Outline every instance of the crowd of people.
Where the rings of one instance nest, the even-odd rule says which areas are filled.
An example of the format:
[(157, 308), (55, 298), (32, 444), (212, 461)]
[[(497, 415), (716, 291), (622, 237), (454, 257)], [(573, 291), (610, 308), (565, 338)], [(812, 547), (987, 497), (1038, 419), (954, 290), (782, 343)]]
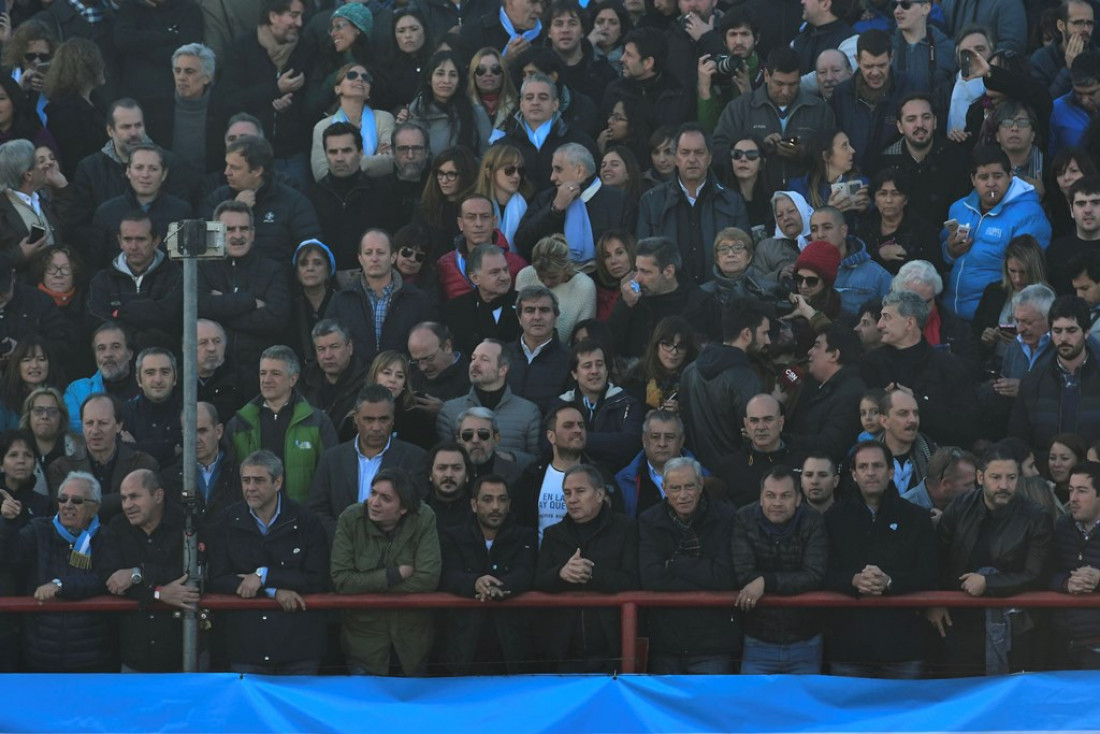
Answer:
[[(650, 673), (819, 673), (888, 677), (997, 673), (1053, 667), (1100, 668), (1100, 613), (1006, 608), (828, 610), (757, 606), (762, 597), (828, 589), (864, 598), (936, 589), (999, 597), (1039, 589), (1089, 595), (1100, 577), (1100, 170), (1100, 50), (1092, 41), (1096, 11), (1089, 0), (652, 0), (365, 0), (9, 0), (0, 22), (0, 594), (72, 600), (110, 593), (141, 602), (121, 617), (76, 612), (0, 616), (0, 668), (6, 671), (171, 671), (181, 666), (179, 609), (196, 609), (203, 592), (272, 597), (280, 608), (215, 614), (203, 636), (203, 667), (269, 674), (614, 671), (621, 653), (617, 608), (527, 612), (494, 603), (528, 591), (738, 590), (736, 609), (650, 609), (643, 619)], [(182, 274), (165, 247), (178, 221), (219, 221), (228, 256), (199, 264), (197, 488), (182, 487)], [(438, 591), (482, 600), (484, 608), (456, 611), (356, 609), (336, 618), (307, 606), (308, 594)], [(185, 512), (193, 512), (203, 548), (201, 580), (183, 573)]]

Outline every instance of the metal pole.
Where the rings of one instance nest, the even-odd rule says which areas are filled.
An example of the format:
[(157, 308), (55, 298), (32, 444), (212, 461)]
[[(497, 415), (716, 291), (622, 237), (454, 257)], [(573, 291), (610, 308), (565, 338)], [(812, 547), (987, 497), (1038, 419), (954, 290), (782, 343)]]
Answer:
[[(189, 574), (188, 586), (199, 588), (198, 541), (194, 522), (197, 505), (196, 481), (197, 467), (197, 320), (197, 305), (198, 265), (196, 257), (188, 256), (182, 260), (184, 289), (183, 316), (183, 476), (183, 502), (186, 513), (186, 521), (184, 541), (184, 571)], [(183, 610), (183, 672), (198, 672), (198, 618), (196, 612)]]

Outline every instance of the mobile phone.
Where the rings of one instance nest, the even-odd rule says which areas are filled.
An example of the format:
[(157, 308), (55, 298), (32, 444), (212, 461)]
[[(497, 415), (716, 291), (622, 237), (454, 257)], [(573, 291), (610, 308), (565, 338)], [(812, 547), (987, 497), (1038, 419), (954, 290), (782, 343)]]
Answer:
[(48, 61), (44, 62), (40, 62), (35, 69), (37, 73), (44, 76), (46, 74), (50, 67), (51, 62)]
[(965, 50), (960, 53), (960, 70), (961, 76), (965, 79), (970, 77), (972, 64), (972, 56), (970, 51), (965, 51)]
[(944, 222), (943, 225), (945, 229), (952, 230), (956, 229), (959, 225), (958, 219), (949, 219)]
[(850, 197), (856, 196), (863, 187), (863, 183), (860, 181), (851, 181), (847, 183), (847, 192)]
[(830, 188), (832, 193), (839, 193), (844, 195), (848, 195), (848, 184), (845, 182), (839, 182), (837, 183), (833, 183)]
[(1008, 336), (1015, 336), (1017, 333), (1017, 325), (1010, 323), (1000, 324), (998, 327), (999, 330), (1003, 332)]
[(781, 138), (781, 142), (787, 145), (794, 146), (798, 146), (800, 139), (797, 135), (788, 137)]
[(969, 236), (971, 230), (971, 226), (969, 223), (965, 223), (958, 226), (958, 232), (962, 234), (963, 238)]
[(28, 237), (28, 242), (37, 242), (46, 236), (46, 229), (39, 225), (33, 225), (30, 229)]

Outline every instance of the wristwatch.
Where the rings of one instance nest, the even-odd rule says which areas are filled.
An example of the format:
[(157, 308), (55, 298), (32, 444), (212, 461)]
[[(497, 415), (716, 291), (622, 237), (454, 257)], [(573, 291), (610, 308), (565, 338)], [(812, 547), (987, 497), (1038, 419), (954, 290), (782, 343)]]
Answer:
[(57, 588), (59, 592), (61, 590), (63, 585), (61, 580), (59, 578), (55, 578), (50, 582), (53, 583)]
[(132, 585), (136, 586), (141, 584), (143, 580), (143, 576), (140, 567), (133, 567), (132, 570), (131, 579)]

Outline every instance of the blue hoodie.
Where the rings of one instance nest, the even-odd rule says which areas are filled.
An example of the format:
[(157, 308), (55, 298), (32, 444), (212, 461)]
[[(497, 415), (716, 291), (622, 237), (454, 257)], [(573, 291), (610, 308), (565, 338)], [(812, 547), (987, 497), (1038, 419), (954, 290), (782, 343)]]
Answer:
[(841, 310), (844, 315), (857, 316), (863, 303), (874, 297), (882, 297), (889, 293), (892, 283), (892, 278), (886, 270), (871, 258), (864, 243), (859, 238), (849, 237), (847, 241), (848, 255), (841, 260), (834, 286), (841, 298)]
[(957, 259), (951, 256), (946, 245), (949, 231), (944, 227), (940, 235), (945, 264), (952, 266), (942, 301), (946, 308), (967, 321), (971, 321), (985, 288), (990, 284), (1001, 280), (1005, 248), (1014, 237), (1025, 234), (1033, 235), (1045, 252), (1050, 242), (1051, 228), (1034, 187), (1022, 179), (1015, 176), (1002, 200), (988, 212), (982, 215), (976, 190), (950, 206), (949, 218), (970, 226), (971, 249)]

